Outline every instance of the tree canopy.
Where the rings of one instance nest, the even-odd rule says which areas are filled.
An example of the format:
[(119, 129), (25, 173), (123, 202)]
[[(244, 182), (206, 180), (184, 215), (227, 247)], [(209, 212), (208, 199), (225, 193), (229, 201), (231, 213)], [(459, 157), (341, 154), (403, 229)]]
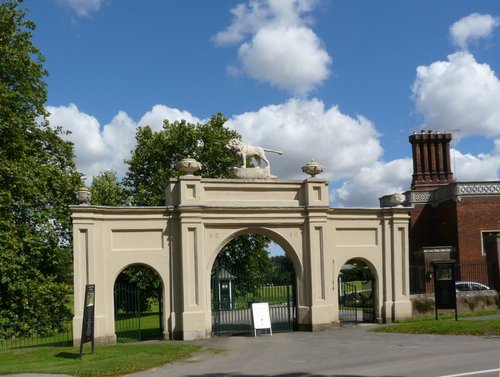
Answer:
[(341, 271), (342, 281), (367, 281), (373, 279), (373, 275), (368, 265), (364, 262), (360, 260), (351, 260), (342, 267)]
[(26, 10), (21, 9), (21, 0), (5, 0), (0, 3), (0, 323), (25, 319), (24, 329), (36, 329), (38, 317), (55, 318), (67, 315), (66, 297), (71, 279), (72, 263), (70, 246), (71, 236), (69, 204), (74, 202), (75, 192), (81, 184), (81, 179), (75, 167), (72, 144), (61, 139), (62, 131), (49, 125), (45, 108), (47, 89), (44, 77), (48, 74), (43, 67), (44, 59), (42, 54), (32, 43), (32, 33), (35, 27), (34, 23), (26, 19)]
[(124, 187), (118, 181), (116, 172), (112, 170), (108, 170), (93, 178), (92, 184), (90, 189), (91, 193), (91, 204), (105, 206), (122, 206), (128, 204), (128, 194)]
[(176, 163), (189, 156), (202, 163), (202, 170), (196, 173), (206, 177), (217, 178), (228, 177), (232, 168), (236, 162), (235, 158), (226, 147), (228, 140), (240, 137), (236, 132), (223, 126), (227, 119), (220, 113), (213, 116), (207, 123), (201, 124), (189, 123), (183, 120), (174, 122), (164, 121), (163, 129), (155, 132), (148, 126), (138, 128), (136, 136), (137, 145), (128, 163), (129, 169), (124, 180), (125, 185), (130, 189), (133, 200), (133, 204), (145, 206), (160, 206), (165, 204), (165, 187), (169, 178), (178, 177), (180, 174), (176, 167)]

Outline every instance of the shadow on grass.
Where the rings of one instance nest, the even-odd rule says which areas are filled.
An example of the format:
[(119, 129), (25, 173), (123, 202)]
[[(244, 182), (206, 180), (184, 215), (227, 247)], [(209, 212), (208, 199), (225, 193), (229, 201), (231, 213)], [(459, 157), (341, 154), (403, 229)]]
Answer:
[(77, 359), (81, 356), (80, 355), (79, 353), (59, 352), (61, 353), (56, 354), (55, 357), (69, 359)]

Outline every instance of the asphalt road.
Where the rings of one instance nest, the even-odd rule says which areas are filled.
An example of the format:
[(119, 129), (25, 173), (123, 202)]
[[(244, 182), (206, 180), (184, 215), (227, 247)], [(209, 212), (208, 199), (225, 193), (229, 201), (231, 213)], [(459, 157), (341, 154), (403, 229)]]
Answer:
[(500, 377), (499, 369), (500, 357), (500, 337), (443, 336), (439, 335), (410, 335), (374, 333), (367, 331), (371, 326), (357, 326), (312, 333), (300, 332), (277, 334), (254, 337), (236, 337), (216, 338), (196, 342), (212, 348), (222, 349), (222, 352), (202, 352), (186, 362), (170, 364), (147, 371), (133, 374), (128, 377), (227, 377), (231, 376), (246, 377), (268, 376), (307, 377), (447, 377), (475, 376), (482, 377)]
[(422, 377), (463, 376), (500, 377), (498, 369), (500, 361), (500, 337), (485, 337), (387, 334), (367, 332), (368, 326), (358, 326), (313, 333), (300, 332), (251, 337), (233, 337), (212, 339), (204, 344), (226, 350), (221, 354), (201, 353), (189, 362), (177, 363), (131, 375), (135, 377), (174, 377), (179, 376), (202, 377), (225, 377), (230, 376), (247, 377), (268, 376), (313, 377), (331, 376), (340, 377)]

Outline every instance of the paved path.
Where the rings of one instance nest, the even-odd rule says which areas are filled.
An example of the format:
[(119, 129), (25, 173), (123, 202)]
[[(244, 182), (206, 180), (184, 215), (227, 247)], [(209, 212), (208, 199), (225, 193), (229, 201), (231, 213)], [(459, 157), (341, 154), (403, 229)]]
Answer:
[(461, 336), (415, 335), (372, 333), (367, 331), (369, 326), (358, 326), (313, 333), (300, 332), (254, 337), (230, 337), (213, 339), (204, 344), (227, 350), (222, 353), (216, 354), (206, 352), (198, 355), (188, 362), (176, 363), (130, 375), (128, 377), (227, 377), (231, 376), (246, 377), (271, 376), (304, 377), (321, 377), (325, 376), (350, 377), (435, 377), (489, 370), (489, 373), (483, 373), (477, 376), (484, 377), (499, 376), (498, 370), (500, 359), (500, 337), (489, 338)]

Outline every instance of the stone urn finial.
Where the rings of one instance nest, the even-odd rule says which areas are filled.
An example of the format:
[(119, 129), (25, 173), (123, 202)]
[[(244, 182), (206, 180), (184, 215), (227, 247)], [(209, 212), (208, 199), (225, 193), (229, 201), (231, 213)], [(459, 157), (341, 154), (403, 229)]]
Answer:
[(79, 205), (90, 205), (91, 201), (91, 191), (86, 187), (81, 187), (77, 192), (77, 196), (76, 194), (77, 200)]
[(202, 164), (189, 156), (178, 162), (176, 166), (178, 170), (182, 172), (185, 175), (193, 175), (193, 173), (201, 169), (202, 168)]
[(317, 162), (312, 159), (311, 161), (307, 163), (302, 167), (302, 171), (307, 174), (311, 175), (311, 178), (313, 178), (318, 174), (319, 174), (324, 171), (324, 166)]
[(404, 193), (398, 192), (391, 195), (389, 200), (391, 201), (389, 202), (391, 207), (403, 207), (406, 202), (406, 197)]

